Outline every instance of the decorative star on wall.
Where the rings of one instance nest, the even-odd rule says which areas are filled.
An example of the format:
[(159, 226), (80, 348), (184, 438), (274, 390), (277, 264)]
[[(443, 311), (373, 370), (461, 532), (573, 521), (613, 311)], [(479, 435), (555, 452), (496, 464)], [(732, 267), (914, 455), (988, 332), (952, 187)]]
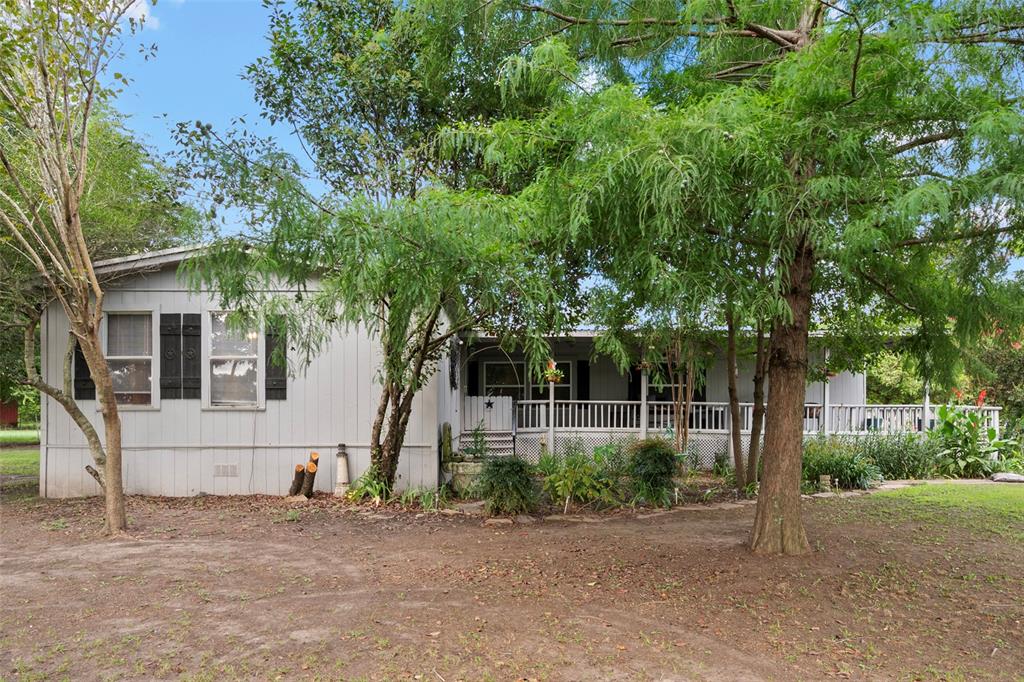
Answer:
[(485, 408), (488, 409), (492, 409), (494, 405), (494, 401), (490, 399), (488, 399), (485, 403)]

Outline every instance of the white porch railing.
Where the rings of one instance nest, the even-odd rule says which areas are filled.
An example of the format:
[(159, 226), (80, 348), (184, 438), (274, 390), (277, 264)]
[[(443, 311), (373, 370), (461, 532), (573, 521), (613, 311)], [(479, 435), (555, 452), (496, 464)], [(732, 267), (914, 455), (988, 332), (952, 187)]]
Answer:
[[(659, 433), (675, 428), (675, 410), (672, 402), (613, 401), (528, 400), (515, 402), (515, 419), (518, 432), (547, 431), (551, 429), (575, 431), (610, 431)], [(929, 407), (928, 425), (923, 424), (924, 405), (829, 405), (827, 409), (820, 405), (806, 405), (804, 409), (804, 433), (866, 434), (876, 432), (920, 432), (935, 426), (935, 409)], [(730, 429), (729, 403), (697, 402), (690, 405), (689, 430), (697, 432), (724, 433)], [(999, 428), (999, 408), (964, 406), (966, 410), (981, 412), (986, 427)], [(740, 403), (741, 432), (750, 432), (754, 408), (752, 403)]]

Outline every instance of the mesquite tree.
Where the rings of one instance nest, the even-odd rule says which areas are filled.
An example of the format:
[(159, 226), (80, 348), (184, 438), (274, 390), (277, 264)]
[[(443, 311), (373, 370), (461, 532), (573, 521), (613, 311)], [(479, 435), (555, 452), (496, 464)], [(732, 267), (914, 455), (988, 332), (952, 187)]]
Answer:
[(942, 372), (960, 342), (976, 334), (1005, 306), (1020, 306), (1003, 287), (1013, 231), (1020, 231), (1024, 161), (1021, 75), (1024, 7), (996, 1), (938, 1), (910, 6), (884, 0), (834, 3), (818, 0), (769, 3), (723, 0), (695, 4), (659, 1), (554, 1), (504, 5), (505, 11), (547, 16), (549, 39), (507, 69), (511, 91), (519, 80), (561, 82), (563, 95), (540, 116), (499, 122), (484, 129), (466, 124), (452, 135), (454, 147), (475, 149), (511, 174), (540, 169), (522, 195), (536, 206), (537, 221), (575, 247), (642, 251), (673, 236), (693, 257), (674, 266), (722, 278), (736, 248), (763, 248), (769, 256), (770, 289), (778, 303), (771, 318), (763, 476), (750, 543), (754, 552), (795, 554), (810, 551), (799, 510), (803, 419), (810, 328), (835, 301), (910, 331), (926, 372)]
[[(338, 330), (357, 328), (371, 333), (381, 346), (380, 396), (370, 435), (372, 473), (392, 486), (413, 402), (456, 336), (479, 328), (519, 337), (534, 358), (537, 372), (546, 354), (538, 328), (558, 326), (567, 309), (555, 303), (574, 298), (565, 285), (557, 298), (554, 292), (564, 278), (562, 254), (538, 251), (524, 226), (529, 210), (513, 210), (520, 202), (499, 196), (511, 186), (488, 181), (475, 154), (439, 156), (435, 142), (437, 130), (453, 120), (487, 121), (499, 113), (530, 110), (541, 95), (518, 98), (514, 108), (503, 103), (492, 73), (526, 39), (534, 22), (497, 18), (486, 40), (477, 40), (488, 12), (470, 18), (467, 30), (456, 30), (450, 19), (451, 3), (384, 0), (329, 2), (302, 0), (294, 4), (270, 3), (269, 53), (245, 71), (266, 118), (295, 132), (307, 157), (301, 163), (244, 128), (220, 132), (200, 123), (178, 127), (183, 165), (215, 208), (224, 204), (246, 223), (245, 237), (226, 241), (196, 264), (196, 286), (212, 282), (226, 305), (248, 316), (274, 316), (294, 329), (290, 336), (308, 358)], [(500, 195), (476, 202), (446, 193), (443, 188), (464, 188), (469, 177)], [(309, 291), (292, 300), (259, 294), (267, 280), (279, 286)]]
[[(121, 426), (112, 379), (101, 344), (100, 329), (103, 313), (104, 289), (93, 267), (93, 256), (83, 223), (83, 199), (92, 187), (90, 156), (93, 118), (111, 92), (104, 84), (111, 61), (118, 55), (123, 22), (133, 0), (76, 0), (69, 2), (6, 0), (0, 9), (4, 29), (0, 34), (0, 164), (0, 223), (3, 227), (5, 260), (27, 265), (42, 293), (26, 296), (36, 303), (24, 322), (24, 362), (27, 382), (62, 405), (84, 432), (97, 467), (91, 472), (105, 491), (105, 529), (112, 534), (126, 529), (121, 460)], [(63, 387), (49, 385), (36, 373), (35, 330), (43, 305), (56, 300), (68, 318), (73, 339), (78, 344), (92, 374), (104, 426), (102, 440), (75, 402), (70, 391), (70, 361), (65, 360)]]

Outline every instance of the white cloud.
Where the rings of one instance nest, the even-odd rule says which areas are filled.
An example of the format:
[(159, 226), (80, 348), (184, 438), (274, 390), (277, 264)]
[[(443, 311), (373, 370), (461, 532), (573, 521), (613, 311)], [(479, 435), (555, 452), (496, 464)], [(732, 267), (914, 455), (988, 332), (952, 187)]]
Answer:
[(138, 0), (131, 5), (125, 15), (129, 19), (133, 19), (137, 22), (142, 23), (144, 29), (157, 30), (160, 26), (160, 20), (152, 12), (152, 7), (149, 3), (149, 0)]

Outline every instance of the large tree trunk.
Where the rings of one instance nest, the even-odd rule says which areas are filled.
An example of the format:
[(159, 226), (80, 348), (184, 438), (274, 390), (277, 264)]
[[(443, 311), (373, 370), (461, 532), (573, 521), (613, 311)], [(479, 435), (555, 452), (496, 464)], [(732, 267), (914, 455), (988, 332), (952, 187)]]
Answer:
[(749, 448), (746, 460), (746, 479), (747, 483), (757, 482), (761, 447), (761, 439), (765, 413), (765, 377), (767, 366), (766, 338), (763, 326), (759, 325), (757, 331), (753, 384), (753, 398), (752, 419)]
[(79, 339), (83, 354), (90, 369), (96, 390), (96, 395), (104, 425), (106, 460), (104, 470), (105, 485), (104, 489), (106, 514), (105, 523), (105, 531), (112, 534), (121, 533), (127, 529), (127, 524), (123, 490), (121, 424), (109, 367), (102, 352), (98, 328), (91, 327), (87, 336)]
[(800, 486), (803, 444), (803, 420), (807, 366), (807, 348), (814, 268), (813, 249), (804, 235), (797, 243), (791, 263), (780, 263), (780, 270), (787, 273), (784, 297), (791, 311), (791, 319), (776, 321), (771, 337), (768, 376), (771, 395), (766, 414), (771, 427), (767, 434), (764, 452), (764, 469), (750, 542), (751, 550), (758, 554), (802, 554), (810, 551), (800, 512)]
[(730, 304), (726, 312), (727, 334), (726, 359), (726, 367), (728, 378), (728, 388), (730, 419), (730, 435), (733, 454), (733, 462), (736, 487), (741, 490), (745, 488), (747, 479), (745, 470), (741, 436), (741, 417), (737, 384), (737, 353), (736, 332), (734, 311)]

